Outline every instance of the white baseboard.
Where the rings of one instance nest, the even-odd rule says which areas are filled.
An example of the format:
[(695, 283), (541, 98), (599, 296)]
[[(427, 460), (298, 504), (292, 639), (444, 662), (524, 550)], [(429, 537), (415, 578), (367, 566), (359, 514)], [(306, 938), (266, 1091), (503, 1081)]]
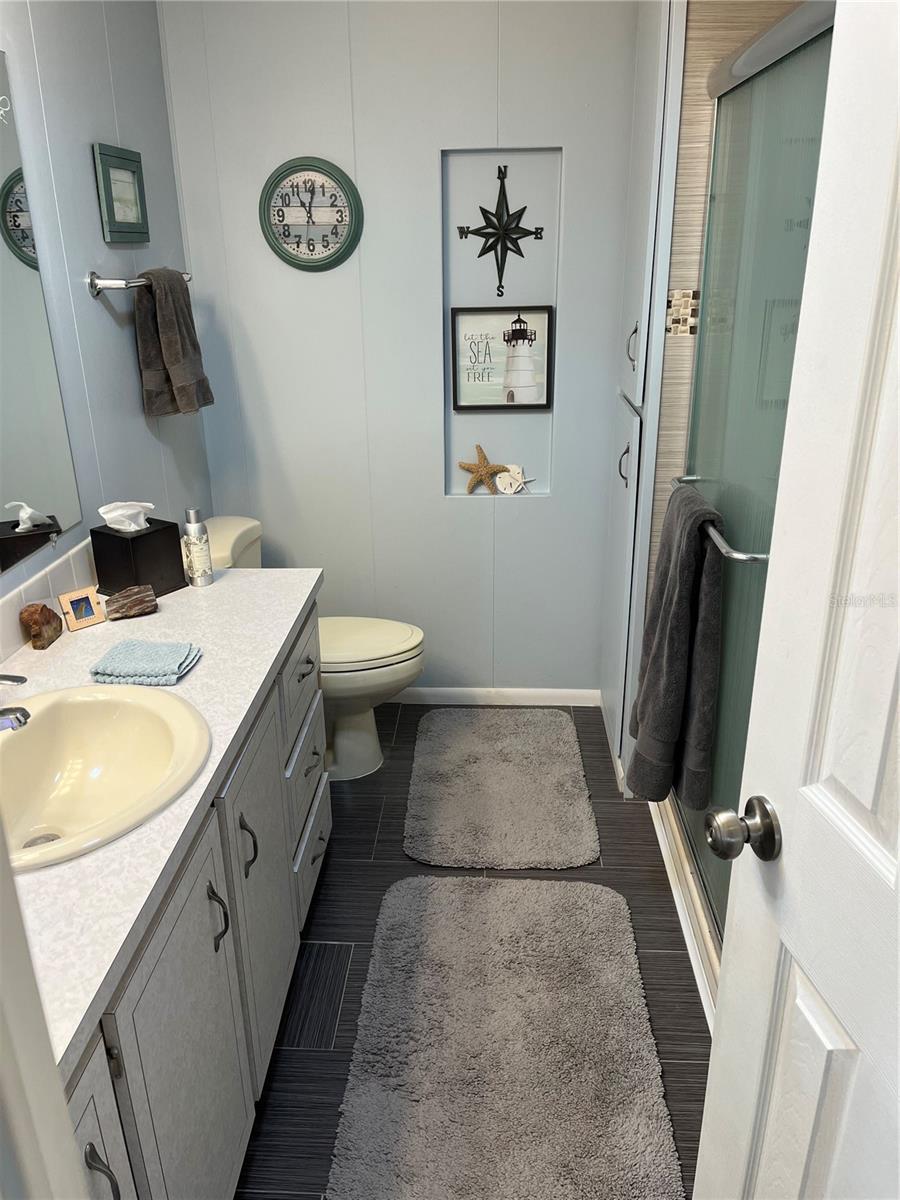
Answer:
[(600, 706), (600, 690), (590, 689), (489, 688), (413, 687), (404, 690), (397, 698), (400, 703), (415, 704), (460, 705), (557, 706)]
[(720, 954), (717, 935), (712, 930), (691, 855), (670, 798), (662, 803), (648, 803), (673, 895), (676, 908), (709, 1028), (712, 1032), (718, 985)]

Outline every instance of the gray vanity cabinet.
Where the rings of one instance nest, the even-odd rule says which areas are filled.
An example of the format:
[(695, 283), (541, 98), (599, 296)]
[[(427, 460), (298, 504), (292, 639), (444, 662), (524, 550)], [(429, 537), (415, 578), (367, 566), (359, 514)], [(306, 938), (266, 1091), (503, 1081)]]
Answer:
[(80, 1157), (85, 1165), (90, 1200), (136, 1200), (135, 1187), (107, 1061), (105, 1044), (99, 1038), (76, 1084), (68, 1104)]
[(120, 1069), (114, 1084), (141, 1200), (221, 1200), (234, 1192), (255, 1113), (238, 978), (236, 948), (227, 897), (226, 875), (217, 823), (211, 814), (170, 897), (102, 1021), (106, 1046), (115, 1048)]
[(292, 839), (281, 760), (277, 696), (273, 690), (242, 752), (222, 797), (216, 803), (230, 865), (229, 877), (242, 986), (245, 999), (257, 1094), (261, 1092), (299, 946), (299, 928), (291, 859)]

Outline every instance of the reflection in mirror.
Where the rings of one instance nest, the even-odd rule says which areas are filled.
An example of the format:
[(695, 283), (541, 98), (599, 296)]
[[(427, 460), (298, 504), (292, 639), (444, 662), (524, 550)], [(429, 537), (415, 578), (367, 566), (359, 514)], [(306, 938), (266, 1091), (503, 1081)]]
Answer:
[[(41, 515), (53, 515), (62, 531), (79, 522), (81, 515), (73, 465), (38, 267), (40, 247), (35, 241), (16, 131), (15, 110), (8, 79), (6, 56), (0, 52), (0, 508), (14, 501), (24, 502)], [(31, 518), (32, 529), (17, 532), (16, 510), (0, 511), (0, 566), (4, 569), (48, 542), (49, 525), (42, 528), (36, 517)]]

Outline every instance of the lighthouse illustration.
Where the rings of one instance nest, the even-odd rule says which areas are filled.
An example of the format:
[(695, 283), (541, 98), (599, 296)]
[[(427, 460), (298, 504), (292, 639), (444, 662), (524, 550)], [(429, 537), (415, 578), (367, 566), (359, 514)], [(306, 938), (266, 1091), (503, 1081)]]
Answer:
[(506, 403), (510, 405), (538, 404), (541, 400), (543, 388), (536, 380), (534, 359), (532, 348), (537, 337), (536, 330), (528, 328), (527, 323), (520, 314), (511, 322), (511, 327), (503, 331), (503, 340), (507, 347), (507, 353), (503, 386), (503, 390)]

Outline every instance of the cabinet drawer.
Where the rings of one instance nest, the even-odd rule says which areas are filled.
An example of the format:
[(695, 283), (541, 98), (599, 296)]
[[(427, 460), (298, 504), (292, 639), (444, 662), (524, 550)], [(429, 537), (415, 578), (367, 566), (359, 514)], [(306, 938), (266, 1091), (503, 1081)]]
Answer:
[(317, 610), (314, 606), (305, 626), (301, 631), (279, 678), (279, 686), (283, 718), (284, 746), (287, 754), (294, 745), (310, 704), (318, 688), (318, 674), (320, 665)]
[(291, 822), (292, 845), (295, 845), (306, 822), (324, 770), (325, 740), (324, 702), (322, 692), (318, 691), (307, 713), (298, 735), (285, 771)]
[(305, 921), (320, 872), (332, 827), (332, 816), (327, 772), (322, 777), (314, 799), (311, 812), (293, 860), (293, 868), (297, 878), (301, 912), (300, 916), (301, 928)]
[(147, 1200), (220, 1200), (234, 1192), (255, 1113), (237, 970), (233, 928), (229, 918), (225, 869), (217, 825), (211, 815), (154, 928), (101, 1024), (108, 1046), (117, 1046), (122, 1073), (114, 1082), (139, 1192)]
[(106, 1057), (106, 1047), (100, 1038), (78, 1081), (68, 1104), (80, 1157), (87, 1171), (87, 1192), (91, 1200), (109, 1200), (118, 1194), (122, 1200), (136, 1200), (136, 1191)]

